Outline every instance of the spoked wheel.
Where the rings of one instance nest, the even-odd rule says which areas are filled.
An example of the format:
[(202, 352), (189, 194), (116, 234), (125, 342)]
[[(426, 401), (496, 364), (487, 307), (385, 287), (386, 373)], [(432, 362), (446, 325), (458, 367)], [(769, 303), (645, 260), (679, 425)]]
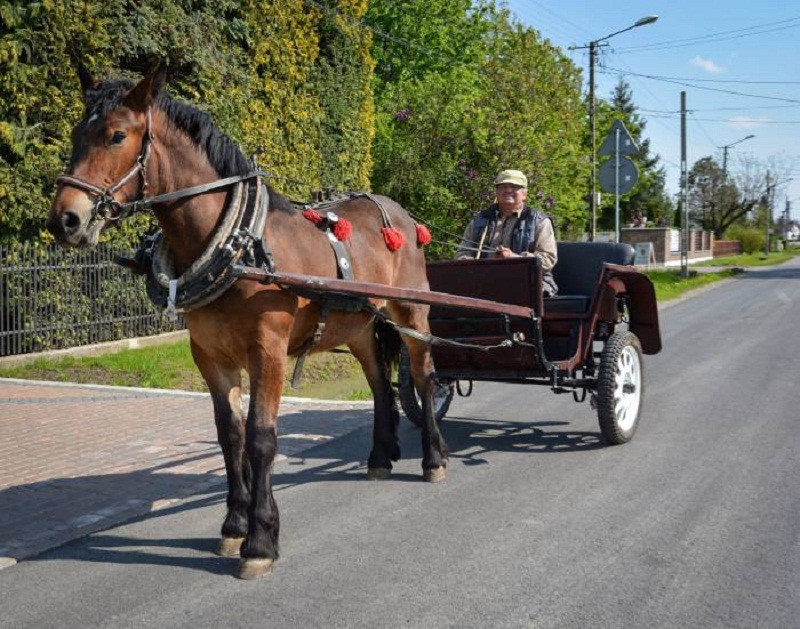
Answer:
[(601, 355), (598, 375), (597, 408), (600, 428), (603, 435), (611, 445), (619, 445), (631, 440), (637, 428), (641, 412), (644, 393), (644, 377), (641, 346), (639, 340), (633, 333), (626, 331), (616, 331), (608, 340)]
[[(401, 406), (408, 419), (418, 427), (422, 427), (424, 422), (421, 401), (416, 392), (410, 370), (410, 361), (406, 347), (402, 346), (400, 355), (398, 379), (398, 393)], [(441, 385), (434, 395), (434, 414), (437, 424), (443, 419), (447, 412), (454, 396), (454, 383), (448, 382)]]

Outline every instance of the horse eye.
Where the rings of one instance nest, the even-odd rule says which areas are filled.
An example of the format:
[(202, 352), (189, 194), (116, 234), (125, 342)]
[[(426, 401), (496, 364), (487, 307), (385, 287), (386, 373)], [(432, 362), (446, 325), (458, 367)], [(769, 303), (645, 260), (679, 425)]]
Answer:
[(125, 139), (126, 135), (124, 132), (120, 131), (115, 131), (111, 139), (111, 144), (120, 144)]

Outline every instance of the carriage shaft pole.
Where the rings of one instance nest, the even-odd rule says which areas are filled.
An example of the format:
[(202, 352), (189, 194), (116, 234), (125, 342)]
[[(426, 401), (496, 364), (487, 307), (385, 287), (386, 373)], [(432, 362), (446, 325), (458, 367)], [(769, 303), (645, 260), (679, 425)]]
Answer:
[(268, 272), (260, 268), (236, 266), (234, 272), (239, 278), (273, 283), (284, 286), (323, 293), (327, 292), (392, 300), (396, 300), (474, 310), (530, 319), (535, 317), (534, 310), (527, 307), (433, 291), (389, 286), (384, 284), (335, 279), (326, 277), (276, 272)]

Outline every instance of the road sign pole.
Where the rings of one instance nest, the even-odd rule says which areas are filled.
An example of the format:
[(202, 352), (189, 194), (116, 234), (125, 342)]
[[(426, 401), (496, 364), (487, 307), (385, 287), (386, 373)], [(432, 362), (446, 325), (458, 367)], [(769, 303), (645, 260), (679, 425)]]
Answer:
[(618, 126), (615, 130), (615, 213), (615, 242), (620, 243), (619, 208), (620, 186), (619, 177), (620, 179), (620, 134), (621, 130)]

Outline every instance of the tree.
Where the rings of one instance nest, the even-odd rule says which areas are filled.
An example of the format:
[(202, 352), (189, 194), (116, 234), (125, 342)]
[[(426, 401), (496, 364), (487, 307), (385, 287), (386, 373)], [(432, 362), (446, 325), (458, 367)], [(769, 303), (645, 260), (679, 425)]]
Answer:
[[(426, 221), (445, 230), (451, 241), (457, 240), (472, 214), (493, 200), (492, 178), (501, 168), (519, 168), (529, 174), (531, 203), (554, 214), (563, 234), (572, 234), (586, 222), (581, 190), (587, 186), (580, 173), (586, 172), (580, 141), (585, 127), (585, 113), (580, 100), (580, 70), (549, 42), (543, 41), (535, 30), (511, 22), (507, 11), (497, 11), (491, 3), (438, 0), (402, 2), (379, 0), (371, 3), (368, 18), (375, 32), (377, 129), (374, 150), (373, 188), (394, 197)], [(450, 257), (454, 251), (440, 248), (432, 254)], [(387, 35), (376, 32), (387, 28)]]
[(767, 209), (773, 201), (774, 191), (778, 185), (788, 180), (785, 168), (774, 160), (765, 163), (745, 156), (739, 159), (739, 168), (732, 173), (726, 173), (711, 156), (699, 159), (693, 166), (688, 175), (689, 216), (705, 230), (714, 231), (715, 237), (721, 239), (729, 228), (738, 223), (746, 223), (752, 219), (766, 230), (766, 222), (771, 221)]

